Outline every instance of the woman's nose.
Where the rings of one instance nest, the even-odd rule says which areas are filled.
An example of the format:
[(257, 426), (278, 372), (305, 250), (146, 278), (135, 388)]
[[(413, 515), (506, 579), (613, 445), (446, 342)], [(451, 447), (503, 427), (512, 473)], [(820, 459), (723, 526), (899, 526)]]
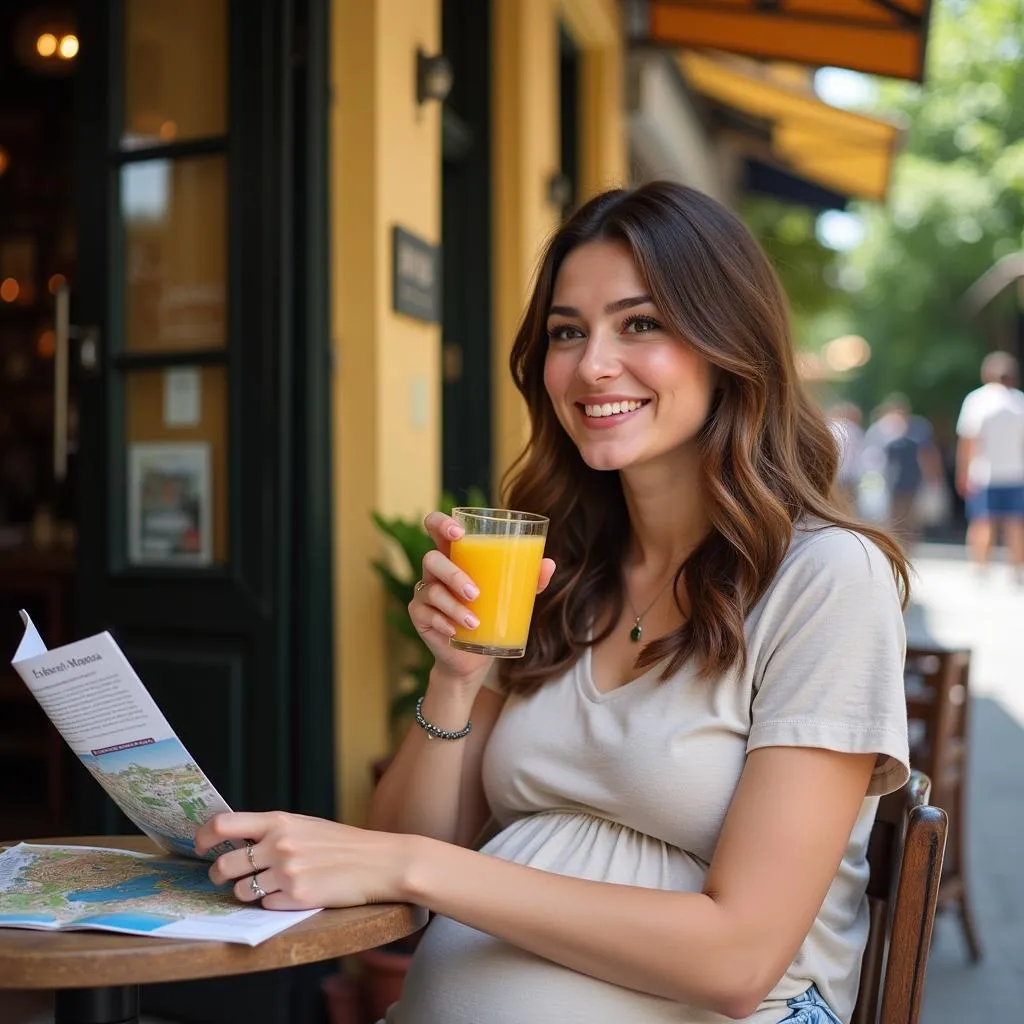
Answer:
[(588, 384), (615, 378), (619, 371), (619, 361), (613, 340), (608, 338), (601, 332), (593, 332), (588, 340), (581, 356), (577, 369), (577, 373), (581, 380)]

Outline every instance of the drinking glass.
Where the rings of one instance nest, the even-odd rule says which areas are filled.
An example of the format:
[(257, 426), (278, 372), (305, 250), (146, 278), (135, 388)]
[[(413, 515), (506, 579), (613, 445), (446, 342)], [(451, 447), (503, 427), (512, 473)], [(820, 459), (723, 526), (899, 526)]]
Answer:
[(452, 516), (464, 530), (464, 537), (451, 543), (451, 560), (465, 572), (480, 590), (480, 595), (468, 605), (481, 623), (473, 630), (456, 625), (456, 633), (449, 643), (458, 649), (494, 657), (515, 658), (524, 655), (536, 594), (549, 519), (541, 515), (504, 509), (460, 507), (452, 510)]

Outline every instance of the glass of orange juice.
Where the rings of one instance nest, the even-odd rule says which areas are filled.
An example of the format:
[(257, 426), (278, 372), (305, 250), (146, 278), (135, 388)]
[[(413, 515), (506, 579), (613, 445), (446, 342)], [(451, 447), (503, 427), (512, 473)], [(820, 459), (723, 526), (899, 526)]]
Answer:
[(465, 532), (463, 537), (451, 544), (451, 560), (465, 572), (480, 590), (480, 595), (469, 605), (481, 624), (472, 630), (458, 626), (449, 644), (459, 649), (494, 657), (516, 658), (524, 655), (535, 600), (549, 519), (541, 515), (502, 509), (461, 507), (453, 509), (452, 516)]

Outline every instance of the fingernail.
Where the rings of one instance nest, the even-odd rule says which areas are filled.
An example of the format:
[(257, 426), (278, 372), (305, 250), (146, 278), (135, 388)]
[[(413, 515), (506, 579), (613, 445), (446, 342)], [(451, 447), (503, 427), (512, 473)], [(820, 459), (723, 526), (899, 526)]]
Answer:
[(462, 534), (462, 528), (455, 524), (448, 526), (447, 535), (450, 539), (458, 539)]
[(467, 614), (463, 620), (467, 627), (471, 629), (475, 629), (479, 624), (479, 620), (475, 616), (471, 614)]
[(454, 637), (457, 631), (456, 631), (455, 627), (450, 624), (446, 624), (444, 628), (447, 633), (450, 637)]
[(480, 591), (473, 583), (466, 583), (463, 588), (463, 592), (468, 599), (472, 600), (479, 596)]

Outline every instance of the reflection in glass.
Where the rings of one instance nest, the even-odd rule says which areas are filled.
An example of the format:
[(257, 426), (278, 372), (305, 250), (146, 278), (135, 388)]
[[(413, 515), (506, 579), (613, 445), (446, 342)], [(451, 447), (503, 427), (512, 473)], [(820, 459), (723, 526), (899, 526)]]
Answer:
[(156, 160), (125, 164), (121, 170), (121, 210), (124, 234), (125, 290), (124, 348), (128, 351), (181, 351), (224, 347), (226, 328), (227, 228), (226, 219), (226, 158), (218, 156), (173, 160)]
[(227, 131), (226, 97), (227, 91), (227, 14), (224, 0), (125, 0), (125, 120), (121, 148), (135, 148), (223, 134)]

